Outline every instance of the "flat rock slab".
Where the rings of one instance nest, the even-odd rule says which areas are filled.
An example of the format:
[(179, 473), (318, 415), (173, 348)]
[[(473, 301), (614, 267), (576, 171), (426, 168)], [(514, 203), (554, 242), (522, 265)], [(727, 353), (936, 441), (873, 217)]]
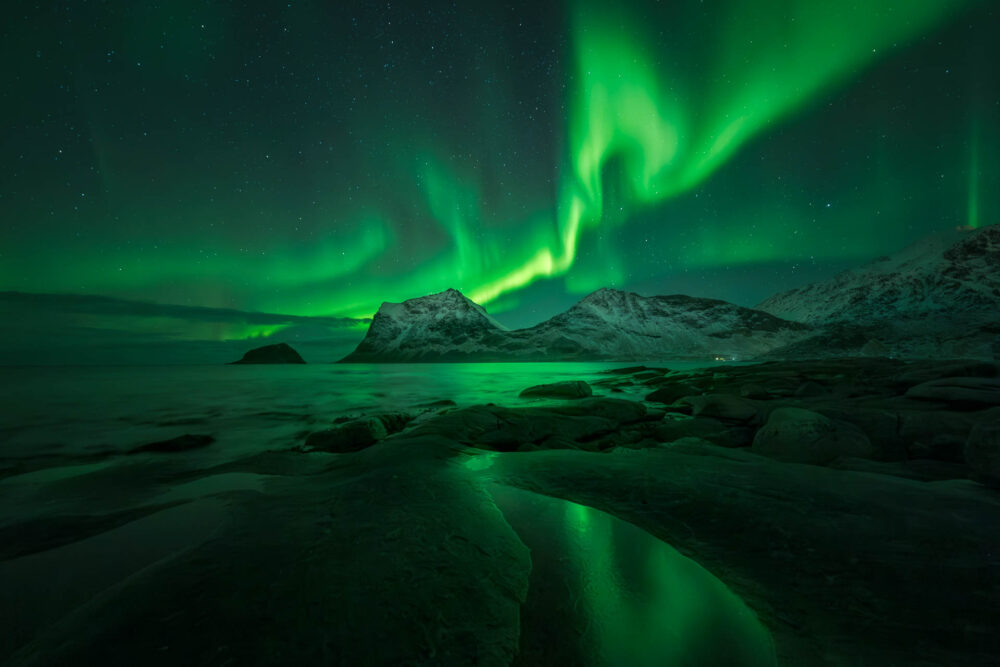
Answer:
[(971, 481), (923, 482), (880, 475), (777, 462), (750, 452), (683, 444), (616, 455), (553, 451), (498, 456), (488, 472), (498, 480), (600, 509), (648, 530), (709, 570), (741, 596), (773, 632), (780, 665), (838, 666), (847, 665), (953, 665), (993, 667), (1000, 652), (1000, 607), (996, 604), (1000, 591), (1000, 499), (995, 492)]
[(1000, 379), (977, 377), (948, 377), (929, 381), (914, 386), (907, 390), (905, 395), (910, 398), (944, 402), (957, 407), (966, 406), (971, 409), (980, 408), (984, 406), (1000, 406)]
[(213, 538), (167, 556), (72, 610), (22, 646), (8, 660), (11, 665), (321, 665), (509, 665), (518, 651), (520, 606), (527, 595), (530, 555), (481, 485), (471, 483), (469, 471), (446, 464), (445, 448), (410, 443), (411, 447), (394, 450), (371, 448), (349, 458), (356, 463), (320, 474), (273, 479), (261, 493), (245, 495), (230, 503), (226, 518)]
[(216, 440), (213, 436), (205, 434), (187, 434), (166, 440), (154, 442), (139, 446), (129, 452), (130, 453), (156, 452), (163, 453), (178, 452), (201, 448), (209, 445)]

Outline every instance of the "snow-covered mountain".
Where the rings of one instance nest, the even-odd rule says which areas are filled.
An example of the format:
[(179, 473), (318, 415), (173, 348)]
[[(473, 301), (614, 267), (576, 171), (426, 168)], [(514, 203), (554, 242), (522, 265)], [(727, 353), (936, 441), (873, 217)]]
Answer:
[(969, 231), (957, 231), (924, 239), (901, 252), (821, 282), (773, 296), (752, 309), (717, 300), (676, 295), (647, 297), (614, 289), (600, 289), (564, 312), (531, 328), (508, 331), (479, 306), (455, 290), (380, 306), (362, 343), (343, 362), (600, 360), (640, 360), (721, 356), (740, 358), (810, 358), (866, 354), (874, 350), (902, 357), (1000, 357), (1000, 225)]
[(779, 317), (812, 325), (817, 328), (817, 335), (773, 352), (771, 356), (837, 356), (856, 352), (868, 339), (882, 341), (895, 357), (963, 357), (994, 358), (1000, 355), (1000, 224), (972, 230), (955, 231), (926, 238), (893, 255), (840, 274), (829, 280), (775, 295), (760, 303), (757, 308)]
[(612, 289), (602, 289), (588, 296), (567, 311), (533, 327), (513, 331), (505, 329), (476, 304), (454, 290), (406, 301), (400, 304), (384, 303), (374, 317), (364, 341), (343, 362), (588, 360), (597, 359), (650, 359), (722, 355), (740, 358), (755, 356), (809, 336), (810, 327), (725, 302), (677, 295), (648, 297)]
[(458, 361), (470, 359), (496, 347), (502, 341), (507, 330), (490, 316), (483, 307), (469, 300), (457, 290), (450, 289), (443, 292), (398, 303), (384, 302), (374, 316), (365, 337), (358, 346), (343, 362)]
[(955, 231), (926, 238), (893, 255), (842, 273), (829, 280), (774, 295), (759, 304), (755, 308), (785, 319), (813, 324), (844, 322), (866, 324), (901, 318), (946, 316), (950, 318), (1000, 320), (1000, 226), (995, 225), (968, 231)]

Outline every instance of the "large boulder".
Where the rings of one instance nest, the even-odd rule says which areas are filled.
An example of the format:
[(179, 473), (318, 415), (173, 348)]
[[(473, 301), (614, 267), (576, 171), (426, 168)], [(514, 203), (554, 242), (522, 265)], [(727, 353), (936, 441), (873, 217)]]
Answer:
[(771, 412), (767, 422), (755, 435), (752, 446), (752, 451), (781, 461), (824, 465), (841, 456), (864, 458), (871, 458), (874, 449), (866, 435), (854, 425), (829, 418), (814, 411), (784, 406)]
[(976, 409), (987, 406), (1000, 406), (1000, 379), (984, 377), (949, 377), (928, 381), (914, 386), (907, 390), (905, 396), (909, 398), (945, 402), (958, 409)]
[(385, 425), (381, 419), (372, 417), (353, 420), (331, 428), (312, 433), (306, 438), (305, 449), (311, 451), (323, 451), (337, 453), (345, 453), (359, 451), (368, 447), (389, 435)]
[(525, 398), (534, 398), (538, 397), (551, 398), (561, 398), (572, 399), (588, 397), (592, 395), (592, 390), (589, 384), (584, 381), (565, 381), (553, 383), (537, 385), (525, 389), (520, 393), (520, 397)]
[(302, 358), (292, 347), (285, 343), (280, 343), (252, 349), (246, 352), (240, 360), (230, 363), (235, 364), (304, 364), (306, 363)]
[(890, 350), (886, 345), (877, 339), (871, 339), (860, 349), (860, 356), (865, 357), (873, 357), (884, 358), (890, 356)]
[(943, 378), (962, 377), (1000, 377), (1000, 364), (994, 362), (976, 361), (920, 362), (907, 366), (893, 378), (897, 384), (904, 386), (911, 386)]
[(665, 419), (657, 423), (653, 435), (654, 440), (663, 443), (674, 442), (686, 438), (695, 438), (708, 441), (723, 447), (735, 447), (741, 444), (733, 431), (718, 420), (705, 417), (696, 417), (692, 418)]
[(740, 387), (740, 395), (744, 398), (756, 400), (768, 400), (772, 398), (772, 394), (764, 385), (752, 382), (744, 384)]
[(646, 419), (655, 419), (662, 418), (662, 413), (658, 413), (648, 410), (645, 405), (637, 401), (600, 397), (593, 397), (567, 404), (552, 406), (547, 411), (566, 416), (584, 416), (599, 417), (611, 420), (618, 424), (626, 424)]
[(901, 417), (899, 413), (874, 407), (861, 407), (832, 401), (829, 405), (809, 406), (814, 410), (833, 420), (851, 423), (867, 435), (874, 448), (874, 457), (879, 460), (886, 461), (904, 460), (913, 457), (907, 446), (907, 441), (901, 433)]
[(970, 469), (971, 475), (976, 479), (992, 486), (1000, 486), (1000, 408), (987, 411), (978, 423), (974, 426), (964, 447), (965, 460)]
[(909, 458), (914, 459), (932, 459), (944, 461), (959, 462), (964, 460), (963, 449), (977, 418), (976, 413), (951, 410), (936, 409), (934, 410), (904, 410), (899, 412), (899, 425), (898, 430)]
[(795, 392), (795, 396), (799, 398), (811, 398), (825, 396), (830, 393), (823, 385), (813, 381), (806, 381), (799, 385)]
[(645, 400), (652, 402), (667, 404), (671, 404), (684, 397), (697, 395), (702, 392), (695, 387), (681, 382), (675, 382), (666, 384), (645, 396)]
[(735, 422), (749, 422), (757, 416), (758, 410), (757, 405), (751, 401), (740, 397), (728, 394), (711, 394), (702, 396), (689, 396), (684, 398), (680, 402), (691, 406), (693, 415)]

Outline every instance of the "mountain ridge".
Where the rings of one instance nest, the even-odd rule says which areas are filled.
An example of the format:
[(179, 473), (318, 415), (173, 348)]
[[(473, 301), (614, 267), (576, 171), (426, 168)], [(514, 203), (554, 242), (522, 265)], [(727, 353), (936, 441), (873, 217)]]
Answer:
[(912, 358), (959, 357), (991, 359), (1000, 358), (1000, 224), (969, 230), (957, 230), (924, 238), (895, 253), (841, 273), (829, 279), (777, 294), (759, 303), (756, 308), (780, 317), (808, 324), (817, 329), (818, 335), (769, 352), (768, 358), (787, 358), (845, 356), (868, 340), (876, 340), (886, 345), (892, 356)]
[(455, 289), (380, 306), (362, 343), (340, 362), (535, 361), (643, 360), (689, 358), (814, 358), (857, 355), (875, 350), (894, 356), (925, 357), (939, 356), (993, 358), (1000, 356), (1000, 224), (969, 231), (957, 231), (929, 236), (894, 254), (841, 273), (833, 278), (776, 294), (751, 309), (717, 299), (681, 295), (641, 296), (635, 293), (606, 287), (592, 292), (565, 311), (531, 327), (511, 330), (500, 324), (488, 312)]
[(801, 338), (811, 327), (719, 300), (677, 295), (645, 297), (621, 290), (602, 288), (583, 298), (566, 311), (529, 328), (510, 330), (497, 323), (483, 308), (454, 289), (397, 303), (383, 303), (374, 317), (364, 340), (342, 362), (527, 361), (675, 358), (683, 356), (706, 357), (714, 356), (739, 357), (758, 354)]

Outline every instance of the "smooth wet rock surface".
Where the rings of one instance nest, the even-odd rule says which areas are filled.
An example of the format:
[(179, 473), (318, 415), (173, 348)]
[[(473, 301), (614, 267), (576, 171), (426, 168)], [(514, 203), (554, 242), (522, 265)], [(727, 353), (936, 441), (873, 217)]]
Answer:
[(148, 443), (135, 448), (131, 453), (150, 452), (158, 452), (162, 453), (181, 452), (208, 446), (216, 440), (212, 435), (204, 434), (184, 434), (184, 435), (166, 440)]
[[(127, 449), (96, 450), (60, 468), (40, 456), (0, 480), (0, 663), (16, 665), (115, 664), (469, 664), (638, 664), (753, 665), (774, 664), (757, 639), (771, 635), (778, 665), (995, 665), (1000, 649), (1000, 561), (997, 410), (988, 403), (907, 394), (918, 385), (983, 390), (994, 366), (965, 361), (913, 363), (876, 359), (729, 365), (635, 378), (649, 367), (606, 376), (621, 385), (595, 385), (594, 391), (623, 393), (517, 406), (418, 404), (419, 400), (382, 398), (343, 417), (295, 415), (284, 438), (213, 464), (221, 445), (163, 456), (121, 456)], [(667, 566), (670, 547), (694, 561), (746, 604), (737, 621), (699, 592), (683, 607), (692, 571)], [(653, 378), (664, 387), (693, 386), (692, 402), (643, 402)], [(740, 661), (726, 662), (734, 637), (749, 639)], [(221, 438), (228, 431), (207, 410), (197, 418)], [(821, 394), (795, 395), (809, 381), (825, 388)], [(328, 449), (301, 446), (312, 437), (328, 438)], [(658, 631), (630, 635), (639, 625)]]

